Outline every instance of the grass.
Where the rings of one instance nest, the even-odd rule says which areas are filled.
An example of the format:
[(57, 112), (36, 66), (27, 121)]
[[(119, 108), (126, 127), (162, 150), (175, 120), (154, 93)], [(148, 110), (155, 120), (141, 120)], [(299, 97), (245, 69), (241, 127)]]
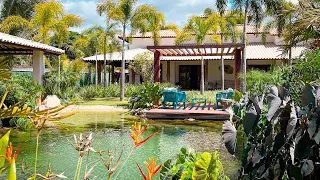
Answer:
[(220, 91), (205, 91), (203, 96), (202, 94), (201, 96), (200, 91), (185, 91), (185, 92), (187, 95), (187, 102), (191, 102), (191, 99), (194, 98), (199, 98), (203, 97), (206, 98), (207, 103), (210, 104), (215, 104), (216, 102), (216, 93), (218, 92), (222, 92)]
[(90, 106), (98, 105), (107, 106), (128, 106), (128, 101), (126, 100), (122, 101), (121, 102), (119, 98), (113, 97), (110, 97), (106, 98), (94, 98), (87, 100), (81, 100), (76, 102), (77, 105)]
[[(77, 105), (90, 106), (100, 105), (105, 106), (128, 106), (128, 102), (127, 100), (123, 101), (119, 101), (121, 100), (117, 97), (109, 97), (105, 98), (94, 98), (86, 100), (80, 100), (76, 102)], [(187, 95), (187, 102), (190, 103), (192, 98), (196, 98), (205, 97), (207, 101), (208, 104), (215, 104), (216, 102), (216, 93), (221, 91), (205, 91), (204, 95), (202, 95), (201, 96), (200, 91), (185, 91)]]

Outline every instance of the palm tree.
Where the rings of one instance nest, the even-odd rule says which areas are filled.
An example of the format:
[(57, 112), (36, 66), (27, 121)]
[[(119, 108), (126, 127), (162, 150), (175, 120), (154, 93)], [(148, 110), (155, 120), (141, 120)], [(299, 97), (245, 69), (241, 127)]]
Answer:
[[(194, 15), (189, 18), (187, 23), (184, 26), (182, 30), (177, 36), (175, 41), (177, 45), (179, 45), (185, 41), (194, 40), (196, 41), (197, 45), (203, 45), (205, 41), (206, 35), (210, 33), (216, 33), (218, 29), (220, 20), (218, 16), (215, 14), (213, 14), (209, 16), (209, 17), (205, 19), (198, 16)], [(201, 56), (201, 76), (200, 89), (202, 96), (204, 93), (204, 63), (203, 56)], [(220, 43), (220, 37), (216, 35), (212, 35), (210, 41), (217, 42), (215, 43)]]
[(155, 47), (156, 46), (160, 45), (160, 31), (163, 26), (164, 28), (165, 23), (165, 19), (163, 13), (159, 12), (155, 7), (148, 4), (144, 4), (144, 5), (139, 6), (136, 10), (134, 15), (131, 20), (131, 23), (132, 33), (134, 33), (138, 30), (144, 36), (146, 32), (151, 32), (154, 43)]
[(111, 19), (118, 21), (121, 24), (122, 28), (122, 34), (123, 32), (122, 39), (122, 54), (121, 69), (120, 88), (120, 100), (123, 101), (124, 99), (124, 93), (125, 73), (125, 58), (124, 60), (125, 54), (125, 48), (126, 34), (126, 30), (130, 25), (130, 21), (134, 13), (134, 7), (136, 3), (136, 0), (119, 0), (119, 1), (111, 11), (110, 13)]
[(296, 6), (291, 2), (284, 1), (280, 1), (282, 2), (282, 6), (280, 7), (279, 8), (277, 12), (268, 12), (268, 14), (271, 18), (266, 24), (264, 27), (264, 32), (262, 37), (265, 44), (266, 40), (266, 34), (271, 31), (269, 30), (276, 29), (278, 33), (278, 36), (285, 34), (285, 39), (286, 45), (284, 49), (284, 53), (282, 54), (288, 54), (289, 56), (289, 62), (286, 63), (292, 64), (292, 45), (293, 47), (292, 40), (292, 36), (293, 20), (295, 16), (297, 16)]
[(75, 15), (69, 14), (71, 15), (65, 15), (64, 10), (62, 4), (55, 1), (50, 1), (48, 2), (40, 3), (35, 6), (34, 11), (34, 16), (29, 20), (25, 19), (20, 16), (8, 16), (0, 25), (0, 31), (5, 33), (9, 33), (15, 30), (19, 30), (23, 31), (22, 35), (28, 34), (27, 38), (29, 37), (34, 40), (42, 43), (49, 44), (51, 35), (52, 32), (54, 35), (58, 35), (61, 41), (65, 40), (69, 34), (68, 28), (71, 27), (78, 26), (82, 23), (82, 19)]
[(0, 18), (0, 22), (9, 16), (20, 16), (25, 19), (30, 19), (32, 16), (34, 12), (34, 8), (36, 4), (43, 2), (45, 1), (43, 0), (30, 0), (26, 1), (8, 0), (3, 0), (0, 5), (1, 9)]
[[(116, 32), (117, 30), (115, 29), (117, 24), (116, 23), (112, 21), (111, 16), (112, 18), (112, 10), (115, 8), (116, 4), (113, 0), (102, 0), (100, 4), (97, 5), (97, 11), (100, 16), (102, 16), (102, 14), (105, 14), (106, 16), (106, 26), (104, 40), (104, 48), (103, 52), (104, 56), (104, 87), (106, 87), (106, 63), (106, 57), (107, 41), (115, 41), (116, 37)], [(110, 50), (113, 50), (112, 46), (111, 47), (110, 45), (109, 50), (111, 52)], [(109, 81), (110, 79), (110, 70), (109, 72)]]
[[(246, 65), (247, 67), (246, 60), (246, 36), (248, 20), (248, 17), (251, 16), (254, 23), (258, 26), (260, 25), (263, 19), (265, 11), (270, 11), (277, 12), (277, 8), (281, 6), (281, 0), (266, 0), (262, 1), (252, 0), (235, 0), (237, 1), (233, 1), (233, 7), (237, 10), (241, 12), (244, 10), (243, 26), (242, 43), (244, 44), (244, 48), (242, 52), (242, 56), (241, 69), (243, 77), (240, 83), (240, 88), (244, 93), (246, 90), (246, 83), (245, 79), (246, 75)], [(226, 0), (216, 0), (216, 6), (219, 12), (220, 12), (224, 13), (228, 6), (228, 1)]]
[[(204, 15), (208, 17), (209, 16), (213, 14), (216, 14), (220, 19), (219, 25), (220, 35), (220, 42), (223, 43), (225, 39), (226, 40), (230, 40), (229, 39), (234, 43), (236, 43), (238, 38), (240, 35), (240, 34), (237, 28), (237, 24), (241, 21), (241, 17), (239, 16), (237, 11), (221, 12), (216, 12), (210, 8), (206, 8), (204, 12)], [(224, 59), (222, 54), (221, 57), (221, 89), (223, 90), (225, 89), (224, 84)]]

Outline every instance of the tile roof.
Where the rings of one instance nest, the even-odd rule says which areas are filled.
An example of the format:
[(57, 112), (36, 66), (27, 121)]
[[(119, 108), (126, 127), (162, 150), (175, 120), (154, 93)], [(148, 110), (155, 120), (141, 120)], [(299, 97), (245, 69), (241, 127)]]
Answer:
[[(138, 54), (145, 53), (143, 52), (147, 52), (150, 50), (139, 48), (138, 49), (134, 49), (128, 50), (125, 51), (125, 59), (126, 61), (133, 60), (134, 56)], [(114, 53), (108, 53), (106, 56), (106, 60), (109, 61), (121, 61), (122, 59), (122, 53), (120, 52), (116, 52)], [(82, 59), (85, 61), (94, 61), (96, 60), (96, 56), (92, 56), (88, 57)], [(104, 55), (102, 54), (97, 55), (97, 61), (103, 61), (104, 59)]]
[[(257, 29), (255, 25), (247, 25), (247, 34), (260, 34), (264, 32), (263, 27), (258, 28)], [(174, 38), (176, 37), (176, 33), (172, 30), (160, 30), (160, 37), (163, 38)], [(148, 38), (152, 37), (152, 33), (150, 32), (146, 32), (143, 36), (141, 33), (137, 33), (131, 36), (131, 37), (136, 38)], [(269, 34), (274, 35), (278, 35), (277, 30), (275, 29), (271, 29), (269, 32)], [(244, 30), (243, 29), (243, 25), (237, 25), (237, 29), (240, 31)]]
[(4, 50), (5, 52), (5, 49), (15, 50), (15, 48), (18, 52), (17, 47), (18, 47), (22, 49), (26, 49), (24, 50), (29, 53), (34, 49), (37, 49), (45, 51), (47, 53), (57, 54), (61, 54), (65, 53), (65, 51), (61, 49), (51, 46), (37, 42), (14, 36), (8, 34), (2, 33), (0, 33), (0, 45), (1, 45), (0, 49)]
[[(247, 46), (247, 59), (250, 60), (277, 60), (284, 59), (288, 58), (288, 55), (284, 56), (282, 54), (281, 48), (282, 46), (277, 45), (273, 43), (268, 43), (265, 45), (261, 43), (249, 43)], [(161, 60), (166, 61), (174, 61), (201, 60), (201, 56), (161, 56)], [(149, 51), (146, 49), (138, 48), (140, 49), (136, 49), (126, 50), (125, 53), (125, 60), (128, 61), (133, 60), (133, 57), (138, 54), (143, 53)], [(296, 46), (298, 47), (292, 49), (292, 58), (296, 58), (300, 56), (301, 53), (307, 49), (306, 47), (302, 46)], [(111, 60), (116, 61), (121, 61), (121, 55), (120, 51), (115, 53), (107, 54), (106, 58), (109, 62), (111, 56)], [(205, 61), (206, 60), (219, 60), (221, 56), (204, 56)], [(83, 58), (84, 61), (95, 61), (96, 57), (94, 56), (90, 56), (92, 57)], [(97, 60), (99, 61), (103, 61), (103, 54), (101, 54), (97, 56)], [(225, 56), (224, 58), (229, 60), (234, 58), (231, 56)]]

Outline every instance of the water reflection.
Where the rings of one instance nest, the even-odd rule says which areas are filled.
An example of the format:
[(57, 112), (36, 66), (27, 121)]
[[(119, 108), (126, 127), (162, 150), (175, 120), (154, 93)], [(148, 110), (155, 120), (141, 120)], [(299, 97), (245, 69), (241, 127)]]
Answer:
[[(132, 140), (128, 135), (129, 129), (133, 123), (135, 118), (124, 114), (114, 113), (78, 113), (72, 117), (50, 125), (50, 128), (44, 130), (40, 139), (39, 153), (39, 173), (45, 173), (48, 163), (50, 163), (55, 173), (64, 172), (69, 179), (72, 179), (76, 168), (77, 160), (77, 152), (67, 143), (66, 138), (72, 139), (73, 134), (79, 135), (80, 133), (87, 134), (93, 131), (94, 135), (93, 145), (96, 150), (119, 149), (124, 145), (125, 147), (123, 157), (127, 156), (133, 146)], [(240, 163), (228, 154), (223, 145), (221, 139), (221, 122), (215, 122), (197, 121), (192, 123), (183, 121), (159, 121), (149, 120), (145, 122), (149, 127), (145, 133), (145, 138), (155, 132), (160, 132), (154, 137), (142, 146), (135, 150), (125, 169), (119, 177), (119, 179), (141, 179), (139, 172), (135, 164), (137, 162), (141, 164), (150, 157), (159, 157), (160, 164), (170, 158), (174, 158), (181, 147), (192, 148), (198, 151), (219, 151), (223, 164), (229, 167), (225, 169), (227, 174), (232, 177), (236, 173)], [(20, 157), (23, 157), (26, 164), (27, 169), (25, 174), (17, 173), (21, 180), (29, 177), (32, 173), (32, 167), (34, 158), (35, 140), (35, 131), (28, 131), (24, 132), (13, 130), (11, 140), (15, 144), (25, 141)], [(103, 179), (107, 173), (98, 156), (93, 155), (89, 164), (89, 168), (98, 162), (99, 164), (92, 173), (98, 179)], [(160, 179), (158, 174), (155, 179)]]

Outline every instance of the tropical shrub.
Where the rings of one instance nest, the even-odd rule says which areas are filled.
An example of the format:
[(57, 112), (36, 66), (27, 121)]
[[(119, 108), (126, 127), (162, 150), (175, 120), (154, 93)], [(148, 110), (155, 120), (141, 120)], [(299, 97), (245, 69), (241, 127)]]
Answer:
[(153, 58), (154, 60), (153, 53), (148, 51), (143, 53), (138, 54), (133, 57), (133, 61), (131, 61), (129, 65), (129, 69), (131, 69), (138, 74), (141, 75), (144, 82), (152, 83), (153, 82), (154, 74), (154, 63)]
[(287, 88), (288, 89), (288, 93), (293, 101), (294, 101), (296, 105), (300, 105), (300, 100), (301, 92), (304, 88), (306, 83), (310, 83), (314, 82), (319, 83), (320, 67), (320, 50), (318, 47), (316, 50), (310, 51), (305, 52), (301, 58), (297, 61), (295, 65), (283, 68), (282, 69), (283, 73), (282, 74), (282, 78), (284, 82), (283, 86)]
[(46, 73), (44, 77), (44, 91), (46, 95), (56, 95), (60, 98), (65, 99), (69, 99), (68, 94), (68, 90), (73, 90), (69, 88), (72, 87), (76, 86), (76, 83), (80, 81), (82, 74), (83, 69), (85, 69), (85, 65), (82, 61), (78, 59), (73, 61), (69, 61), (65, 56), (62, 56), (61, 61), (61, 67), (60, 76), (57, 68), (51, 68), (49, 72)]
[(20, 117), (18, 118), (14, 118), (9, 121), (10, 126), (14, 126), (18, 128), (18, 129), (22, 129), (22, 130), (26, 129), (30, 126), (31, 122), (30, 119), (24, 117)]
[(163, 88), (160, 87), (159, 83), (143, 83), (142, 86), (143, 87), (141, 91), (135, 92), (129, 99), (129, 108), (131, 109), (144, 108), (148, 108), (153, 107), (153, 106), (158, 104), (163, 94)]
[(201, 95), (200, 91), (185, 91), (187, 96), (187, 102), (191, 102), (192, 98), (200, 98), (205, 97), (208, 104), (215, 104), (216, 102), (216, 96), (217, 92), (221, 92), (219, 91), (205, 91), (203, 95)]
[[(35, 104), (36, 94), (42, 91), (42, 87), (38, 85), (34, 82), (32, 77), (29, 76), (31, 75), (25, 74), (13, 74), (11, 78), (6, 80), (0, 81), (0, 94), (4, 94), (7, 89), (10, 89), (10, 93), (7, 96), (4, 102), (5, 106), (10, 106), (22, 100), (24, 100), (26, 101), (24, 103), (34, 108)], [(30, 98), (26, 99), (24, 98), (28, 97)], [(35, 95), (30, 97), (29, 97), (31, 95)]]
[(177, 179), (186, 180), (190, 179), (215, 180), (227, 180), (230, 179), (226, 176), (224, 174), (223, 166), (220, 160), (217, 151), (211, 154), (208, 152), (200, 153), (196, 153), (192, 150), (188, 150), (185, 148), (181, 148), (180, 153), (178, 154), (176, 159), (170, 159), (165, 162), (160, 172), (160, 179)]
[[(283, 78), (282, 80), (282, 75), (283, 73), (281, 68), (277, 67), (272, 67), (270, 71), (266, 72), (267, 71), (252, 69), (254, 70), (249, 70), (246, 74), (246, 78), (247, 90), (252, 96), (266, 93), (268, 88), (274, 85), (277, 86), (282, 86), (284, 82)], [(241, 77), (242, 78), (243, 78), (242, 74)]]
[(317, 179), (319, 175), (320, 162), (319, 158), (320, 126), (320, 86), (314, 86), (307, 84), (304, 88), (301, 94), (301, 108), (297, 107), (287, 94), (287, 91), (283, 88), (278, 88), (274, 86), (270, 88), (267, 97), (268, 106), (266, 110), (263, 109), (263, 102), (264, 96), (255, 96), (247, 101), (242, 99), (245, 103), (238, 115), (232, 119), (237, 119), (236, 122), (229, 121), (225, 121), (222, 131), (224, 143), (231, 154), (235, 153), (237, 137), (237, 131), (244, 131), (247, 139), (246, 147), (243, 151), (242, 164), (242, 168), (240, 178), (248, 177), (250, 179)]

